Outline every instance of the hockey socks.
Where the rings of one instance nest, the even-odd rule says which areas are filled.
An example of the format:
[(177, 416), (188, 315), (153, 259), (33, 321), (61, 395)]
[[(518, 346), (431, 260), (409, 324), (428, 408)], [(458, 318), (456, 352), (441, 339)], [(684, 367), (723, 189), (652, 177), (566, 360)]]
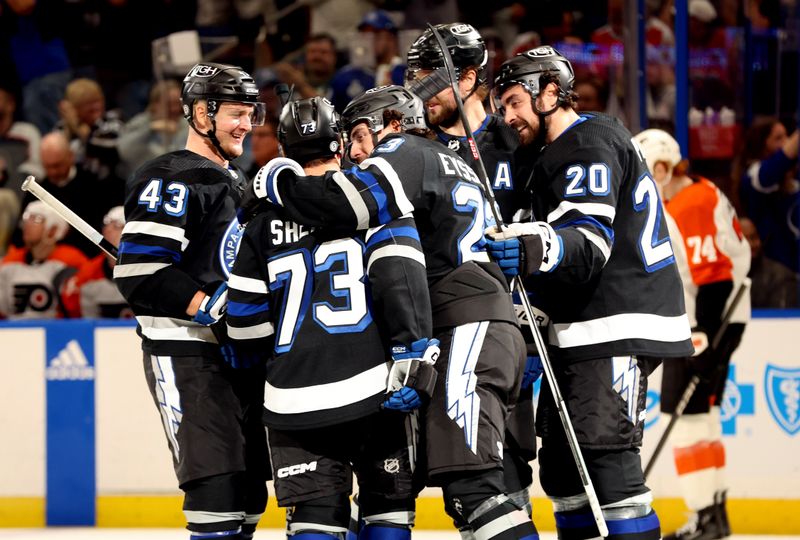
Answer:
[(475, 540), (539, 540), (539, 535), (527, 512), (513, 504), (506, 495), (498, 495), (483, 502), (468, 519), (470, 525), (473, 531)]
[[(604, 512), (609, 533), (608, 538), (620, 540), (657, 540), (661, 537), (660, 522), (654, 511), (650, 510), (646, 515), (639, 517), (633, 517), (621, 519), (612, 519)], [(559, 540), (583, 540), (599, 537), (599, 532), (595, 523), (594, 516), (588, 508), (582, 508), (574, 511), (559, 512), (555, 513), (556, 526)]]
[(190, 535), (190, 540), (242, 540), (241, 530), (237, 528), (236, 530), (212, 532), (192, 532)]
[(404, 526), (378, 525), (366, 525), (359, 530), (358, 540), (411, 540), (411, 531), (408, 527)]
[(712, 415), (708, 413), (683, 415), (676, 422), (673, 434), (673, 454), (681, 492), (689, 509), (696, 512), (714, 504), (714, 494), (717, 489), (717, 466), (724, 467), (724, 451), (720, 441), (712, 441)]

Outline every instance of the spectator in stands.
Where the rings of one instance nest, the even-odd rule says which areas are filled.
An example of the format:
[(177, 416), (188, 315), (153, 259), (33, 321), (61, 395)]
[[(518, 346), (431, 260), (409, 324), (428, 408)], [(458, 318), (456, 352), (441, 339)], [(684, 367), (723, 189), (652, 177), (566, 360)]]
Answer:
[(736, 167), (741, 179), (740, 192), (743, 214), (750, 218), (755, 225), (762, 243), (765, 256), (783, 264), (796, 274), (800, 268), (800, 187), (796, 176), (800, 135), (797, 130), (788, 137), (784, 125), (774, 117), (759, 119), (752, 124), (745, 138), (745, 146), (742, 155), (742, 164)]
[(119, 154), (122, 162), (121, 177), (125, 178), (130, 173), (146, 162), (164, 153), (184, 149), (189, 124), (184, 121), (181, 106), (181, 87), (175, 80), (166, 80), (155, 83), (151, 89), (148, 107), (145, 111), (135, 116), (123, 126), (119, 136)]
[(254, 126), (249, 138), (253, 163), (248, 172), (249, 178), (254, 178), (259, 169), (272, 159), (279, 156), (279, 143), (277, 137), (277, 122), (273, 117), (268, 117), (262, 126)]
[(302, 68), (298, 68), (287, 62), (278, 62), (273, 67), (281, 81), (287, 84), (295, 86), (294, 99), (308, 98), (316, 96), (331, 97), (330, 83), (336, 71), (337, 57), (335, 40), (328, 34), (315, 34), (310, 37), (306, 44), (304, 51), (304, 64)]
[(5, 187), (8, 180), (8, 170), (4, 158), (0, 155), (0, 255), (5, 254), (8, 243), (15, 228), (20, 209), (20, 202), (17, 193), (13, 190)]
[[(134, 315), (113, 281), (112, 273), (117, 259), (106, 254), (100, 254), (84, 263), (79, 269), (77, 273), (69, 278), (62, 289), (61, 296), (66, 316), (74, 318), (82, 317), (93, 318), (130, 318)], [(115, 206), (104, 216), (102, 232), (104, 238), (114, 246), (118, 247), (125, 222), (123, 206)]]
[(100, 86), (95, 80), (80, 78), (70, 82), (67, 86), (64, 98), (59, 104), (59, 113), (62, 119), (58, 127), (69, 139), (77, 160), (85, 169), (93, 173), (101, 181), (116, 181), (119, 161), (118, 140), (123, 123), (118, 111), (106, 111), (104, 95)]
[[(72, 75), (71, 63), (62, 37), (65, 8), (65, 0), (52, 0), (46, 3), (35, 0), (18, 0), (0, 2), (0, 50), (8, 50), (21, 87), (23, 119), (34, 124), (42, 134), (53, 129), (58, 120), (58, 104)], [(14, 77), (13, 73), (3, 72), (3, 83)]]
[(751, 265), (749, 275), (752, 281), (751, 294), (752, 308), (795, 308), (800, 306), (800, 283), (798, 279), (798, 275), (782, 264), (766, 257), (763, 252), (758, 232), (753, 221), (745, 217), (740, 220), (741, 229), (750, 246), (751, 252)]
[[(91, 225), (99, 229), (102, 217), (110, 207), (120, 204), (101, 189), (102, 185), (94, 176), (75, 163), (75, 157), (64, 134), (57, 131), (43, 136), (41, 147), (41, 159), (46, 176), (39, 180), (43, 187), (63, 203), (83, 218)], [(63, 239), (63, 243), (76, 247), (89, 256), (97, 254), (97, 247), (75, 230), (71, 230)], [(23, 214), (28, 204), (36, 200), (30, 193), (26, 193), (22, 201)], [(17, 246), (21, 246), (21, 230), (18, 230), (13, 243)]]
[(4, 187), (14, 190), (19, 195), (19, 189), (22, 182), (27, 175), (41, 176), (43, 172), (39, 156), (39, 148), (41, 136), (35, 125), (17, 120), (17, 101), (15, 95), (10, 91), (0, 87), (0, 157), (4, 162), (7, 175), (7, 182)]
[(22, 223), (23, 247), (10, 249), (0, 264), (0, 317), (11, 319), (44, 319), (61, 317), (63, 312), (60, 306), (58, 292), (66, 279), (87, 261), (85, 255), (73, 247), (59, 243), (70, 227), (65, 220), (41, 201), (34, 201), (28, 205), (23, 214)]
[(398, 32), (397, 26), (388, 13), (382, 10), (375, 10), (366, 14), (358, 27), (359, 34), (354, 42), (355, 46), (350, 52), (351, 63), (340, 69), (331, 80), (332, 95), (331, 100), (337, 110), (341, 112), (351, 100), (371, 88), (388, 85), (403, 85), (405, 66), (399, 55)]
[(577, 103), (578, 109), (582, 112), (587, 112), (591, 111), (598, 112), (604, 112), (608, 101), (609, 91), (608, 84), (600, 78), (596, 76), (585, 76), (575, 80), (574, 89), (578, 97)]

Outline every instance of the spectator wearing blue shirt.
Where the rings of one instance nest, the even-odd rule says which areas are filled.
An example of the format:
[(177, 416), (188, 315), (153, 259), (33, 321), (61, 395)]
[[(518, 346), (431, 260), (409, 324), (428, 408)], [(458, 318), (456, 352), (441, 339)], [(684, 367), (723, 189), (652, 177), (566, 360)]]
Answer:
[(746, 138), (744, 162), (740, 192), (744, 212), (754, 223), (761, 238), (765, 255), (769, 258), (778, 261), (796, 273), (800, 270), (800, 184), (797, 179), (797, 164), (800, 136), (797, 130), (788, 137), (784, 125), (773, 117), (756, 121), (751, 127)]

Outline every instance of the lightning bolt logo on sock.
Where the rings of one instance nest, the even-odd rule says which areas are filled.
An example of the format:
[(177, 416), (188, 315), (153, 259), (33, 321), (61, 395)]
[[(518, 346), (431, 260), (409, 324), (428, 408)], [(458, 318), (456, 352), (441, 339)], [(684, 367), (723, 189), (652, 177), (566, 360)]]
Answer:
[(467, 445), (473, 453), (477, 455), (477, 447), (480, 404), (480, 399), (475, 390), (477, 378), (474, 372), (489, 323), (484, 322), (461, 325), (454, 330), (448, 364), (448, 370), (446, 386), (447, 412), (449, 417), (464, 431), (465, 441)]
[(636, 424), (638, 420), (636, 417), (639, 391), (639, 371), (636, 358), (632, 356), (612, 357), (613, 369), (613, 389), (620, 395), (627, 405), (627, 415), (631, 422)]

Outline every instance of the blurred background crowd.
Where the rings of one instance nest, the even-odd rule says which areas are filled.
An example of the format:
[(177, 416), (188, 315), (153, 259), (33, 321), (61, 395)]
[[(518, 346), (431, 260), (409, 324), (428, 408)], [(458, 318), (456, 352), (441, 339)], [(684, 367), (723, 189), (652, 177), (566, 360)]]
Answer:
[[(10, 318), (77, 316), (127, 316), (123, 303), (110, 311), (82, 310), (76, 291), (94, 281), (110, 280), (112, 262), (76, 232), (19, 188), (26, 175), (34, 175), (42, 185), (113, 241), (124, 223), (121, 208), (125, 178), (140, 165), (161, 153), (183, 148), (188, 127), (180, 107), (180, 79), (199, 59), (240, 65), (254, 76), (270, 112), (270, 121), (252, 131), (239, 165), (252, 174), (278, 153), (275, 125), (279, 111), (273, 88), (282, 81), (294, 86), (294, 98), (326, 95), (339, 110), (366, 89), (383, 84), (403, 84), (405, 51), (428, 23), (467, 22), (479, 29), (489, 49), (489, 80), (507, 57), (542, 44), (554, 45), (575, 67), (579, 110), (606, 112), (618, 117), (634, 132), (649, 126), (674, 131), (676, 114), (688, 114), (689, 138), (682, 168), (715, 181), (736, 207), (752, 249), (753, 305), (758, 308), (797, 308), (800, 261), (800, 191), (797, 178), (798, 139), (797, 126), (800, 10), (793, 0), (548, 0), (476, 2), (460, 0), (0, 0), (0, 255), (0, 316)], [(626, 82), (626, 34), (637, 6), (643, 9), (645, 69), (643, 91), (634, 93)], [(676, 35), (675, 2), (688, 2), (688, 111), (676, 111)], [(30, 271), (49, 268), (60, 294), (9, 287), (7, 264), (14, 261)], [(641, 106), (645, 118), (629, 121), (630, 111)], [(20, 310), (23, 305), (38, 305), (38, 311)]]

